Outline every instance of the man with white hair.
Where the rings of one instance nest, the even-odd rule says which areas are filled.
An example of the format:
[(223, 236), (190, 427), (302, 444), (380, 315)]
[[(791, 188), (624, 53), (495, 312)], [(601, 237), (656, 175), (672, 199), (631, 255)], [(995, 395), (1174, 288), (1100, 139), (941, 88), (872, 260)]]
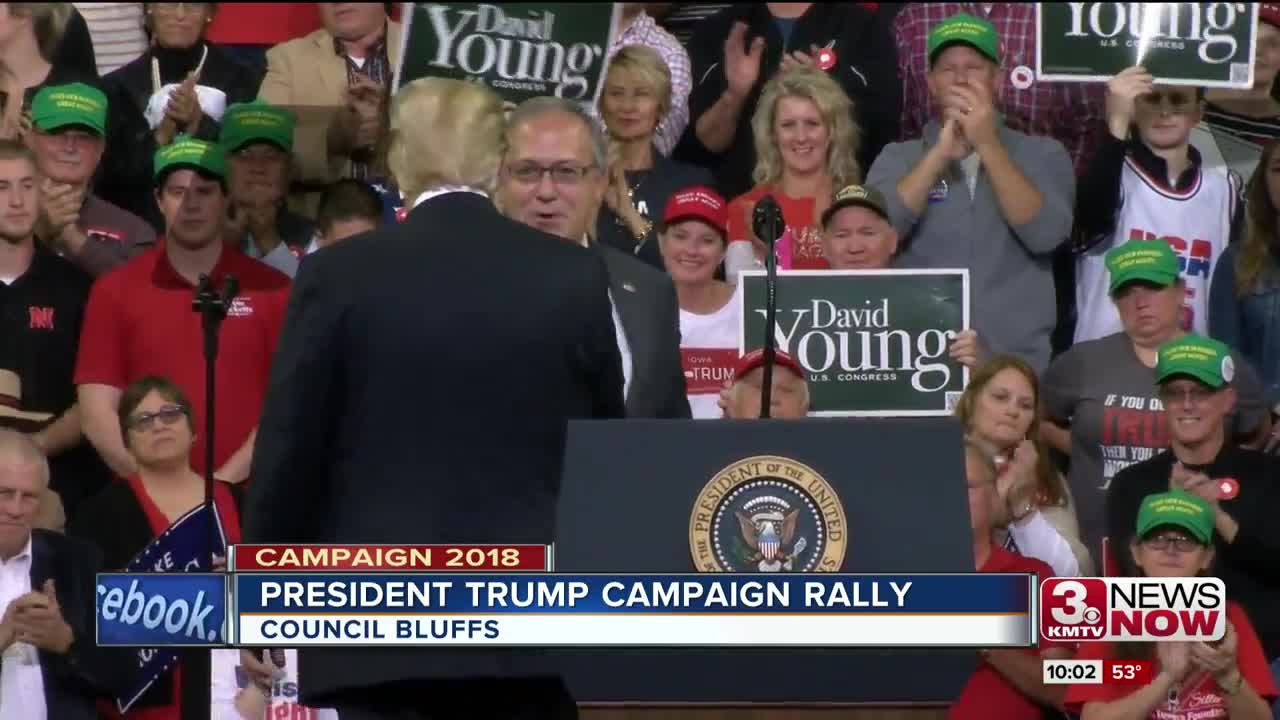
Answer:
[(122, 663), (111, 661), (113, 654), (96, 647), (94, 640), (96, 573), (101, 570), (101, 557), (94, 546), (59, 533), (31, 528), (49, 479), (48, 461), (29, 436), (12, 429), (0, 429), (0, 607), (4, 607), (0, 624), (0, 718), (91, 720), (97, 718), (95, 696), (109, 693), (114, 683), (111, 672)]
[[(501, 216), (490, 202), (504, 141), (503, 103), (492, 91), (476, 83), (426, 77), (400, 88), (391, 107), (388, 161), (411, 209), (404, 221), (328, 247), (301, 263), (271, 375), (257, 438), (243, 528), (245, 543), (421, 543), (549, 544), (552, 540), (567, 425), (572, 418), (614, 418), (623, 416), (622, 372), (609, 305), (607, 272), (597, 254)], [(466, 717), (546, 718), (577, 717), (576, 706), (560, 679), (525, 655), (416, 647), (353, 648), (309, 647), (299, 650), (301, 701), (307, 706), (335, 708), (341, 718)], [(246, 652), (241, 660), (253, 673), (261, 672), (261, 661)]]

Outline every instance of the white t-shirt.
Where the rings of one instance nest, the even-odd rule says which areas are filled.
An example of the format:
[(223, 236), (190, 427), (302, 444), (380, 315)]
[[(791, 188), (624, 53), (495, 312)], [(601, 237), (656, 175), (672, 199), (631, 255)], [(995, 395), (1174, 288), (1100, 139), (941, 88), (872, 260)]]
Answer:
[(139, 57), (148, 48), (148, 40), (143, 28), (144, 13), (142, 2), (80, 2), (73, 4), (83, 17), (90, 34), (99, 75), (105, 75)]
[(716, 419), (723, 416), (718, 404), (719, 393), (731, 375), (739, 356), (741, 284), (738, 284), (727, 303), (713, 314), (701, 315), (680, 309), (681, 355), (689, 402), (693, 419)]
[(1126, 159), (1121, 172), (1121, 206), (1115, 231), (1109, 241), (1078, 257), (1076, 283), (1078, 317), (1074, 341), (1078, 343), (1112, 335), (1123, 330), (1119, 314), (1108, 292), (1109, 274), (1105, 266), (1105, 252), (1133, 239), (1153, 240), (1164, 239), (1169, 242), (1178, 258), (1187, 293), (1184, 306), (1183, 329), (1207, 336), (1208, 305), (1210, 284), (1218, 260), (1228, 245), (1237, 195), (1233, 180), (1224, 170), (1204, 167), (1195, 183), (1184, 192), (1173, 192), (1157, 179), (1150, 177), (1130, 159)]
[(248, 681), (240, 667), (240, 651), (236, 649), (213, 649), (211, 653), (212, 678), (211, 691), (211, 720), (272, 720), (276, 718), (298, 718), (304, 720), (338, 720), (337, 711), (329, 709), (311, 709), (298, 705), (298, 679), (297, 674), (298, 658), (296, 649), (286, 649), (285, 676), (274, 683), (263, 718), (244, 719), (235, 706), (235, 699), (239, 692), (247, 687)]

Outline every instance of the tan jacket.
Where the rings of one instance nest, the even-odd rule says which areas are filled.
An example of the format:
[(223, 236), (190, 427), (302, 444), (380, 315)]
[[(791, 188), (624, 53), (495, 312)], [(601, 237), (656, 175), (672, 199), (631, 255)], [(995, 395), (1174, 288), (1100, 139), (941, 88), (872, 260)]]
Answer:
[[(323, 29), (273, 47), (267, 53), (267, 71), (259, 92), (259, 98), (272, 104), (291, 108), (297, 115), (293, 150), (296, 180), (308, 183), (327, 183), (350, 174), (350, 159), (346, 155), (331, 156), (328, 150), (327, 132), (332, 116), (340, 108), (347, 83), (346, 61), (335, 53), (333, 35)], [(399, 23), (388, 21), (387, 40), (387, 55), (393, 69), (398, 59), (403, 31)]]

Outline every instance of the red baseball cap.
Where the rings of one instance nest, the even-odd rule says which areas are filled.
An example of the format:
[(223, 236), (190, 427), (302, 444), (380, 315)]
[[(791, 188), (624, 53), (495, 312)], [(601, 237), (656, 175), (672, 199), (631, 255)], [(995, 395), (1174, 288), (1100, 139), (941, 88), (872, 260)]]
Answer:
[(1259, 20), (1280, 28), (1280, 3), (1260, 3), (1259, 8)]
[(727, 223), (727, 206), (722, 196), (714, 190), (703, 185), (683, 189), (675, 193), (667, 203), (663, 217), (663, 228), (675, 222), (688, 219), (697, 219), (707, 223), (723, 235), (726, 231)]
[[(734, 371), (734, 381), (740, 380), (753, 370), (762, 366), (764, 362), (764, 349), (757, 349), (740, 357)], [(801, 365), (789, 354), (775, 350), (775, 365), (787, 368), (803, 380), (807, 380), (807, 374)]]

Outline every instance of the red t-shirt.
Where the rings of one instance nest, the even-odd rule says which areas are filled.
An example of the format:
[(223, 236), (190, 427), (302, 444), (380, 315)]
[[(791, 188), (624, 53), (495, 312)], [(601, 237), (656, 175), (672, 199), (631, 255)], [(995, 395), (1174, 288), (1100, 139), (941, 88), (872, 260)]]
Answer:
[[(949, 720), (1041, 720), (1043, 716), (1042, 707), (1011, 684), (993, 667), (983, 662), (968, 680), (960, 695), (950, 708), (948, 715)], [(979, 572), (992, 573), (1038, 573), (1042, 579), (1054, 576), (1052, 568), (1041, 560), (1020, 556), (992, 544), (990, 556)], [(1026, 648), (1023, 652), (1038, 657), (1043, 650), (1063, 646), (1052, 641), (1042, 639), (1039, 648)]]
[[(1193, 670), (1169, 701), (1158, 704), (1148, 716), (1149, 720), (1211, 720), (1228, 717), (1226, 701), (1220, 688), (1210, 674)], [(1259, 641), (1246, 613), (1238, 604), (1228, 602), (1227, 619), (1234, 627), (1238, 640), (1237, 660), (1239, 669), (1245, 681), (1270, 704), (1277, 694), (1271, 673)], [(1102, 684), (1098, 685), (1070, 685), (1065, 700), (1065, 705), (1071, 712), (1080, 713), (1087, 702), (1113, 702), (1135, 692), (1140, 687), (1131, 685)], [(1076, 659), (1111, 659), (1114, 653), (1111, 643), (1082, 643)], [(1159, 663), (1156, 659), (1154, 672), (1159, 673)]]
[(794, 198), (768, 186), (757, 186), (750, 191), (733, 199), (728, 206), (727, 238), (730, 243), (737, 241), (749, 241), (753, 236), (751, 232), (751, 219), (756, 202), (768, 194), (772, 194), (781, 208), (786, 227), (791, 239), (790, 264), (780, 263), (778, 269), (829, 269), (822, 247), (820, 219), (817, 215), (816, 198)]
[[(96, 280), (85, 311), (74, 379), (76, 384), (101, 384), (122, 388), (148, 375), (164, 376), (180, 386), (191, 402), (196, 439), (192, 451), (192, 467), (203, 475), (206, 405), (202, 318), (191, 308), (195, 287), (176, 272), (169, 263), (162, 243)], [(216, 377), (217, 405), (214, 470), (223, 464), (243, 445), (257, 424), (267, 385), (270, 364), (283, 321), (290, 283), (287, 276), (231, 247), (225, 247), (211, 278), (220, 289), (226, 274), (236, 275), (240, 289), (220, 330)]]

